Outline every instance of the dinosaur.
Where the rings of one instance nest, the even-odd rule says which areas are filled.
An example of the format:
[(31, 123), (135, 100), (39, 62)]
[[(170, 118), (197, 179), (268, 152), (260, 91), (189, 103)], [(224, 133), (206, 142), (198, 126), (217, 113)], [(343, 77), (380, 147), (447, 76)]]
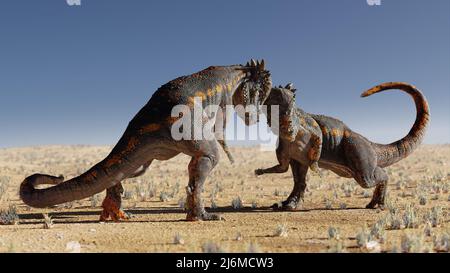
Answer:
[[(380, 144), (371, 142), (363, 136), (353, 131), (340, 120), (324, 115), (310, 114), (295, 106), (295, 90), (292, 84), (273, 88), (264, 104), (268, 106), (267, 119), (269, 127), (279, 136), (276, 151), (278, 165), (270, 168), (254, 170), (257, 176), (269, 173), (282, 173), (287, 172), (290, 165), (293, 176), (294, 187), (287, 199), (279, 204), (274, 204), (271, 208), (285, 210), (296, 210), (300, 200), (303, 200), (306, 187), (306, 178), (309, 167), (313, 170), (316, 162), (320, 168), (328, 169), (342, 177), (355, 179), (358, 184), (364, 188), (375, 188), (371, 201), (365, 207), (372, 209), (377, 208), (384, 209), (385, 204), (388, 176), (384, 168), (389, 166), (408, 156), (419, 146), (422, 141), (430, 118), (427, 100), (416, 87), (406, 83), (398, 82), (387, 82), (372, 88), (360, 95), (366, 97), (386, 90), (397, 89), (408, 93), (414, 100), (417, 112), (414, 124), (407, 135), (403, 138), (390, 144)], [(279, 105), (279, 130), (274, 130), (277, 120), (271, 121), (270, 105)]]
[[(264, 60), (255, 62), (253, 59), (245, 65), (212, 66), (191, 75), (180, 77), (165, 84), (158, 88), (147, 103), (129, 123), (124, 133), (112, 150), (105, 158), (81, 175), (65, 181), (63, 176), (55, 176), (40, 174), (34, 174), (26, 178), (20, 185), (20, 196), (24, 203), (32, 207), (42, 208), (85, 198), (107, 190), (106, 196), (102, 204), (101, 221), (112, 220), (116, 221), (129, 218), (121, 207), (121, 196), (123, 189), (121, 182), (125, 179), (142, 175), (154, 160), (168, 160), (181, 153), (192, 157), (188, 167), (189, 181), (187, 188), (186, 209), (188, 221), (213, 220), (222, 220), (220, 215), (206, 212), (201, 196), (205, 181), (212, 170), (219, 162), (219, 145), (229, 154), (225, 141), (216, 138), (208, 139), (187, 139), (175, 140), (171, 133), (172, 127), (183, 118), (184, 112), (172, 117), (172, 111), (175, 106), (186, 105), (191, 111), (200, 106), (204, 109), (207, 105), (216, 105), (223, 108), (228, 105), (256, 106), (257, 109), (265, 100), (272, 87), (270, 72), (266, 70)], [(248, 126), (258, 121), (249, 117), (248, 112), (240, 116)], [(202, 111), (201, 123), (218, 120)], [(54, 185), (40, 190), (35, 187), (44, 184)], [(224, 116), (222, 124), (225, 128), (226, 120)], [(190, 125), (194, 126), (194, 119)]]

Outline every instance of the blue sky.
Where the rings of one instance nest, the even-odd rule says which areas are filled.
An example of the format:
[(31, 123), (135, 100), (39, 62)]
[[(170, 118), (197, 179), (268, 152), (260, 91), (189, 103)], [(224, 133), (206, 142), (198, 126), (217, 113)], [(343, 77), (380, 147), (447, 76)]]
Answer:
[(381, 6), (368, 6), (365, 0), (260, 1), (169, 1), (81, 0), (82, 6), (68, 6), (65, 0), (33, 1), (11, 0), (1, 2), (0, 12), (0, 147), (58, 144), (113, 144), (120, 137), (128, 122), (148, 100), (157, 88), (171, 79), (198, 71), (208, 66), (244, 63), (251, 58), (265, 58), (273, 76), (274, 85), (292, 82), (298, 89), (297, 104), (306, 111), (334, 116), (346, 122), (348, 126), (376, 142), (387, 143), (403, 137), (411, 127), (415, 117), (414, 101), (400, 92), (389, 92), (362, 99), (360, 93), (377, 84), (388, 81), (405, 81), (414, 84), (421, 89), (429, 100), (432, 120), (425, 143), (450, 143), (450, 0), (381, 0)]

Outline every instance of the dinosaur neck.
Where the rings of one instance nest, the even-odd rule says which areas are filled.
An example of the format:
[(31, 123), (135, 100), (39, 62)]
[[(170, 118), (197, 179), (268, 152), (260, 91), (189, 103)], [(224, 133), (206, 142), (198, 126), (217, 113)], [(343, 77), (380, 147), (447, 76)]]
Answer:
[[(293, 111), (291, 102), (283, 98), (283, 99), (276, 98), (269, 97), (267, 101), (264, 103), (267, 108), (267, 112), (266, 117), (268, 125), (271, 126), (272, 122), (272, 107), (277, 106), (278, 108), (278, 113), (280, 118), (288, 113), (292, 113)], [(281, 122), (281, 119), (280, 121), (277, 122)]]
[(190, 81), (194, 83), (195, 87), (190, 90), (187, 100), (187, 105), (192, 108), (200, 102), (204, 108), (209, 105), (218, 105), (223, 108), (227, 105), (234, 105), (233, 97), (243, 95), (238, 93), (243, 89), (240, 87), (247, 78), (247, 72), (244, 71), (242, 66), (236, 65), (232, 66), (210, 67), (204, 70), (190, 76)]
[(232, 68), (232, 69), (228, 74), (228, 75), (221, 85), (223, 85), (226, 92), (224, 92), (221, 101), (220, 105), (223, 106), (227, 105), (231, 105), (233, 104), (233, 100), (232, 99), (241, 84), (245, 81), (246, 77), (247, 76), (245, 72)]

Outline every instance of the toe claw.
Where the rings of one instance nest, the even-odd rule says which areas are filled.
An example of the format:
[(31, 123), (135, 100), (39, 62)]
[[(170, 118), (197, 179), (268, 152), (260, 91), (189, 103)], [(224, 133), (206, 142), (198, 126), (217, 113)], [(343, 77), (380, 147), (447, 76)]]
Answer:
[(256, 169), (255, 171), (255, 175), (257, 175), (258, 176), (263, 174), (263, 173), (262, 169)]
[(275, 210), (278, 210), (283, 206), (279, 204), (281, 203), (275, 203), (269, 208), (271, 208)]
[(110, 219), (115, 222), (118, 222), (122, 220), (128, 220), (130, 219), (130, 215), (123, 211), (120, 207), (120, 203), (113, 199), (108, 197), (106, 197), (102, 204), (103, 210), (100, 217), (100, 221), (102, 222), (106, 221)]
[(370, 203), (366, 205), (366, 209), (375, 209), (376, 206), (377, 205), (372, 202), (370, 202)]

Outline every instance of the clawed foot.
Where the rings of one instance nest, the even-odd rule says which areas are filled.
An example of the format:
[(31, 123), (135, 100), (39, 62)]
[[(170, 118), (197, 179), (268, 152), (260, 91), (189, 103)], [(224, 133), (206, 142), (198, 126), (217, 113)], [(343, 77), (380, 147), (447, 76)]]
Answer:
[(298, 204), (299, 203), (293, 200), (287, 200), (282, 202), (281, 201), (281, 205), (280, 203), (276, 203), (271, 206), (271, 208), (275, 210), (292, 211), (297, 210)]
[(256, 169), (255, 171), (255, 175), (260, 176), (258, 175), (263, 175), (264, 173), (263, 169)]
[(386, 189), (386, 185), (384, 184), (379, 184), (374, 191), (373, 196), (369, 204), (367, 204), (366, 208), (369, 209), (374, 209), (378, 207), (379, 209), (383, 210), (385, 209)]
[(368, 204), (367, 203), (366, 208), (369, 209), (374, 209), (379, 208), (380, 210), (384, 210), (385, 208), (385, 207), (384, 203), (381, 202), (377, 200), (373, 200)]
[(120, 208), (113, 199), (107, 197), (103, 202), (102, 206), (103, 210), (100, 217), (100, 221), (102, 222), (107, 221), (111, 219), (112, 221), (117, 222), (124, 220), (129, 220), (131, 217), (131, 215), (125, 212), (121, 209)]
[(225, 219), (221, 216), (222, 215), (211, 213), (204, 212), (199, 215), (195, 215), (190, 213), (188, 213), (186, 220), (189, 221), (220, 221)]

